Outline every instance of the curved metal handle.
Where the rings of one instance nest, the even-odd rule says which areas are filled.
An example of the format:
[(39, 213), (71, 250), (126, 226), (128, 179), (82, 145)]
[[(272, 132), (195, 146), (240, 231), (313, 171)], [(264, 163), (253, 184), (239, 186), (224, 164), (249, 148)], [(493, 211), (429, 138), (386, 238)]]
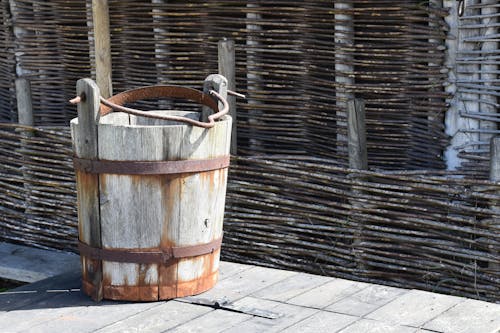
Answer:
[(229, 106), (226, 100), (219, 94), (212, 90), (209, 92), (222, 102), (223, 106), (222, 110), (221, 110), (214, 114), (208, 116), (208, 122), (203, 122), (199, 121), (189, 118), (179, 116), (175, 116), (161, 115), (152, 114), (148, 112), (136, 109), (126, 107), (115, 104), (105, 99), (101, 95), (100, 102), (114, 110), (138, 116), (164, 120), (184, 122), (196, 126), (206, 128), (210, 128), (214, 126), (216, 120), (227, 114), (229, 110)]
[[(214, 90), (210, 90), (209, 93), (217, 98), (222, 104), (222, 110), (218, 110), (217, 102), (213, 100), (210, 96), (195, 89), (177, 86), (149, 86), (125, 91), (106, 99), (99, 95), (100, 103), (106, 107), (99, 109), (102, 117), (115, 110), (143, 117), (183, 122), (192, 125), (205, 128), (210, 128), (214, 126), (216, 120), (226, 115), (229, 111), (229, 105), (226, 99)], [(202, 104), (209, 107), (216, 112), (208, 117), (208, 122), (199, 121), (189, 118), (177, 116), (169, 116), (157, 115), (144, 111), (125, 107), (123, 104), (137, 101), (143, 99), (158, 98), (165, 97), (182, 98)], [(68, 101), (73, 104), (77, 104), (85, 100), (85, 96), (81, 95), (74, 98)]]
[(163, 97), (172, 97), (183, 98), (197, 102), (207, 106), (214, 110), (218, 110), (217, 103), (207, 95), (194, 89), (177, 86), (150, 86), (131, 90), (118, 94), (107, 99), (100, 97), (100, 102), (108, 108), (105, 110), (101, 110), (101, 115), (105, 115), (114, 110), (138, 116), (171, 121), (177, 121), (204, 128), (210, 128), (215, 125), (215, 121), (228, 113), (229, 109), (229, 105), (226, 99), (224, 98), (214, 90), (210, 90), (209, 93), (217, 98), (223, 105), (222, 109), (215, 113), (208, 116), (208, 122), (204, 122), (180, 116), (157, 115), (141, 110), (125, 107), (122, 104), (143, 99)]

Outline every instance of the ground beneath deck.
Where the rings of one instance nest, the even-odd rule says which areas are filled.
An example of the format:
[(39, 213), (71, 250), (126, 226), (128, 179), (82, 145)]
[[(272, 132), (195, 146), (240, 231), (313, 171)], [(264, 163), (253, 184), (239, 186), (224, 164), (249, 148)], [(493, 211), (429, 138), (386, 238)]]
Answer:
[(420, 332), (487, 333), (500, 332), (500, 304), (491, 303), (415, 290), (408, 290), (333, 278), (232, 263), (221, 262), (220, 281), (212, 290), (197, 296), (163, 302), (139, 303), (106, 301), (96, 304), (80, 291), (80, 272), (67, 273), (18, 288), (6, 293), (0, 293), (0, 332), (142, 332), (280, 332), (358, 332), (363, 333)]

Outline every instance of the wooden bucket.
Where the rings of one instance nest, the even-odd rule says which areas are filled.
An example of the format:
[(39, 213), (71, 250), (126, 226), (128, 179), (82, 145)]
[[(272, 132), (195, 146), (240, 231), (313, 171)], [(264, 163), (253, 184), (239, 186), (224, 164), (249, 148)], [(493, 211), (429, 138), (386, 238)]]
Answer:
[[(77, 93), (82, 99), (78, 106), (79, 116), (71, 121), (71, 126), (75, 157), (74, 162), (77, 182), (80, 252), (82, 263), (83, 291), (95, 300), (103, 299), (145, 301), (163, 300), (197, 294), (210, 289), (217, 282), (230, 146), (231, 118), (225, 114), (208, 129), (171, 120), (146, 118), (119, 112), (110, 112), (110, 108), (100, 107), (99, 91), (94, 82), (88, 79), (78, 80)], [(156, 87), (119, 94), (107, 100), (120, 104), (142, 97), (157, 97), (173, 93)], [(177, 86), (173, 95), (190, 99), (217, 110), (220, 106), (210, 95)], [(166, 114), (198, 120), (200, 112), (178, 112)], [(223, 77), (217, 76), (222, 88), (227, 81)], [(165, 111), (154, 111), (158, 115), (165, 115)], [(158, 90), (150, 94), (151, 89)]]

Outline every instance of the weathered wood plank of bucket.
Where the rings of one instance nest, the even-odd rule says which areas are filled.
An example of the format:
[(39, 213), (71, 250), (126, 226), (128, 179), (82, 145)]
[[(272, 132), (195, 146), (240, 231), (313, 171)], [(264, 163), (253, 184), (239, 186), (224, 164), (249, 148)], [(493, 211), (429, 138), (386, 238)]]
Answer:
[[(227, 175), (227, 168), (208, 172), (198, 173), (177, 178), (170, 184), (172, 197), (173, 213), (178, 215), (179, 222), (177, 234), (172, 233), (166, 237), (174, 241), (179, 246), (202, 244), (222, 237), (222, 226), (224, 210)], [(179, 153), (181, 159), (200, 159), (228, 155), (230, 146), (231, 121), (218, 122), (215, 127), (208, 131), (197, 127), (184, 127), (182, 135), (182, 144)], [(178, 283), (176, 292), (176, 296), (190, 295), (198, 292), (197, 289), (206, 290), (214, 284), (217, 279), (219, 252), (214, 255), (205, 255), (195, 259), (187, 258), (179, 260), (177, 270)], [(159, 293), (167, 298), (174, 291), (172, 287), (165, 286)], [(206, 198), (200, 198), (200, 194), (205, 194)], [(198, 141), (200, 146), (193, 149)], [(175, 215), (170, 218), (175, 219)]]
[[(99, 109), (99, 97), (100, 93), (96, 84), (91, 79), (82, 79), (77, 82), (77, 96), (84, 96), (82, 103), (78, 103), (78, 118), (74, 119), (71, 123), (73, 150), (76, 156), (83, 158), (94, 159), (98, 157), (97, 131), (97, 125)], [(77, 198), (78, 208), (79, 240), (91, 246), (97, 247), (101, 247), (100, 213), (99, 198), (99, 179), (98, 175), (87, 173), (76, 169)], [(81, 256), (82, 266), (82, 276), (83, 284), (82, 289), (96, 301), (100, 301), (103, 297), (102, 286), (102, 266), (100, 260), (94, 260)]]
[[(169, 175), (145, 175), (99, 174), (102, 248), (107, 249), (139, 249), (143, 251), (167, 251), (171, 248), (205, 244), (222, 237), (222, 226), (227, 176), (227, 168), (210, 171)], [(99, 159), (119, 161), (151, 161), (200, 160), (229, 155), (231, 118), (225, 117), (209, 130), (168, 121), (131, 116), (121, 113), (111, 113), (101, 118), (98, 128)], [(110, 299), (147, 301), (192, 295), (207, 290), (216, 283), (220, 250), (213, 253), (191, 257), (174, 259), (166, 263), (130, 263), (103, 261), (103, 296)]]

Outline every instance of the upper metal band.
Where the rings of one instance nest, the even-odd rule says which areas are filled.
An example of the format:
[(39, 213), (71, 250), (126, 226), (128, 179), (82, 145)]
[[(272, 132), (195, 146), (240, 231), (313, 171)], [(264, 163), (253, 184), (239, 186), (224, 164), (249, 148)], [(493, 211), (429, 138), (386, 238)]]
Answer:
[(116, 174), (139, 175), (150, 175), (171, 174), (192, 173), (201, 172), (227, 168), (230, 162), (230, 156), (222, 156), (214, 158), (199, 160), (160, 161), (121, 161), (99, 160), (84, 159), (75, 157), (73, 160), (75, 170), (83, 171), (88, 173), (101, 174)]

